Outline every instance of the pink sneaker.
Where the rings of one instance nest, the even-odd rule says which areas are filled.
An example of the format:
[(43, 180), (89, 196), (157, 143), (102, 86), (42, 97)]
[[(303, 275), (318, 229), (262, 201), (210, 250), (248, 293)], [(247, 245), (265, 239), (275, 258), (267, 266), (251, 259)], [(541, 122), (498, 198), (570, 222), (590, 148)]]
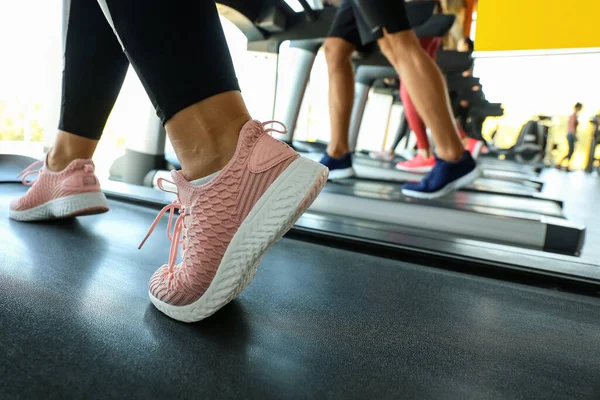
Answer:
[[(20, 221), (37, 221), (103, 213), (109, 210), (107, 201), (99, 186), (99, 182), (94, 173), (94, 163), (88, 159), (78, 159), (71, 162), (63, 171), (57, 172), (50, 171), (43, 161), (35, 162), (23, 171), (19, 176), (24, 184), (32, 187), (24, 195), (10, 203), (10, 218)], [(39, 174), (35, 180), (27, 182), (27, 178), (35, 174)], [(38, 165), (42, 168), (35, 169)]]
[(371, 152), (369, 153), (369, 157), (376, 160), (389, 161), (387, 162), (392, 161), (395, 159), (395, 155), (393, 155), (386, 151), (380, 151), (378, 152)]
[[(327, 181), (328, 169), (321, 164), (300, 156), (288, 146), (267, 135), (269, 131), (283, 132), (272, 129), (265, 131), (264, 125), (250, 120), (241, 131), (237, 149), (231, 161), (207, 184), (193, 187), (179, 172), (171, 171), (173, 182), (177, 189), (177, 199), (160, 212), (150, 229), (140, 248), (151, 233), (164, 213), (170, 211), (169, 228), (173, 221), (173, 210), (180, 210), (172, 233), (167, 233), (172, 242), (168, 263), (155, 272), (149, 283), (149, 298), (160, 311), (179, 321), (194, 322), (208, 317), (225, 305), (245, 289), (254, 276), (260, 262), (266, 253), (291, 227), (316, 198)], [(178, 245), (182, 245), (182, 261), (176, 265)]]
[(419, 173), (426, 173), (430, 172), (433, 168), (435, 164), (435, 158), (432, 156), (426, 159), (422, 155), (418, 154), (412, 159), (407, 161), (397, 163), (396, 168), (400, 170), (405, 171)]

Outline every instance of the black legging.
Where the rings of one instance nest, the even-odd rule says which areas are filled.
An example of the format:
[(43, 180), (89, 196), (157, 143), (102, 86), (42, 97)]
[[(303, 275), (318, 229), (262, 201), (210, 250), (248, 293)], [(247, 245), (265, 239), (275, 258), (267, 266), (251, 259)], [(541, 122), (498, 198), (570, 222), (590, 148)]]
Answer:
[(406, 114), (403, 112), (399, 126), (391, 148), (392, 151), (395, 152), (397, 147), (402, 139), (410, 134), (410, 128), (407, 121)]
[(66, 22), (64, 36), (64, 61), (61, 108), (59, 129), (84, 137), (96, 140), (100, 138), (109, 114), (113, 107), (124, 80), (129, 62), (133, 66), (152, 102), (163, 124), (179, 111), (203, 99), (232, 90), (240, 90), (229, 51), (214, 0), (179, 0), (175, 2), (160, 0), (64, 0), (64, 7)]

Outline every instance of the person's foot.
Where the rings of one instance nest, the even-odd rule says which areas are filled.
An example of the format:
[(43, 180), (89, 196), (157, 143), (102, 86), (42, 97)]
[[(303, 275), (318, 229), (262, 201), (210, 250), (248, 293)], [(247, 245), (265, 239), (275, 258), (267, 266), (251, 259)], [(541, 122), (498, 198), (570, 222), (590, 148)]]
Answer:
[(440, 197), (453, 191), (468, 185), (479, 177), (479, 170), (476, 163), (469, 152), (465, 151), (461, 160), (454, 162), (449, 162), (436, 158), (435, 165), (431, 172), (418, 183), (408, 183), (403, 185), (402, 193), (407, 196), (426, 199), (431, 199)]
[(350, 178), (355, 176), (355, 172), (353, 168), (352, 161), (352, 153), (347, 153), (340, 158), (336, 158), (332, 157), (325, 153), (321, 159), (320, 163), (325, 166), (329, 169), (329, 180), (343, 179)]
[[(320, 164), (300, 156), (288, 146), (268, 135), (261, 124), (251, 120), (242, 128), (236, 152), (230, 162), (209, 182), (196, 186), (183, 178), (181, 172), (172, 171), (171, 175), (177, 191), (177, 199), (161, 211), (151, 227), (142, 245), (165, 213), (179, 210), (173, 233), (169, 233), (172, 243), (168, 262), (156, 271), (150, 280), (149, 287), (150, 300), (160, 311), (177, 320), (187, 322), (199, 321), (213, 314), (242, 292), (253, 278), (259, 264), (266, 253), (292, 226), (319, 194), (327, 180), (327, 169)], [(176, 265), (178, 246), (182, 245), (182, 261)]]
[[(100, 188), (99, 182), (94, 173), (94, 163), (88, 159), (78, 159), (73, 161), (63, 170), (59, 172), (54, 172), (48, 169), (44, 161), (39, 161), (32, 164), (19, 175), (25, 185), (32, 186), (25, 195), (12, 201), (10, 205), (10, 218), (20, 221), (37, 221), (64, 218), (102, 213), (109, 210), (108, 203)], [(37, 179), (28, 182), (29, 177), (38, 173)]]
[(421, 154), (418, 154), (410, 160), (402, 162), (396, 163), (396, 168), (399, 170), (417, 173), (425, 173), (430, 172), (433, 168), (435, 164), (435, 158), (432, 156), (428, 158), (423, 157)]
[(377, 152), (371, 152), (369, 153), (369, 157), (376, 160), (380, 160), (389, 162), (394, 160), (395, 159), (395, 155), (390, 153), (386, 151), (381, 151)]

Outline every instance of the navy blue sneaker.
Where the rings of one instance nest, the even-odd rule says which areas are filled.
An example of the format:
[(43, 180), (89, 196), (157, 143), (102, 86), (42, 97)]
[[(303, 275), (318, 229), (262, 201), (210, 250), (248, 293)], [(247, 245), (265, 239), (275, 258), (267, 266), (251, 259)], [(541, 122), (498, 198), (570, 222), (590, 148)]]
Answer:
[(320, 162), (322, 164), (329, 168), (329, 179), (332, 180), (349, 178), (355, 176), (355, 172), (352, 165), (352, 154), (350, 153), (345, 154), (342, 158), (334, 158), (325, 153)]
[(468, 185), (478, 178), (480, 174), (476, 163), (469, 152), (465, 151), (461, 160), (454, 162), (450, 162), (442, 160), (436, 157), (435, 165), (431, 172), (418, 183), (407, 183), (403, 185), (402, 193), (407, 196), (425, 199), (431, 199), (443, 196), (453, 191)]

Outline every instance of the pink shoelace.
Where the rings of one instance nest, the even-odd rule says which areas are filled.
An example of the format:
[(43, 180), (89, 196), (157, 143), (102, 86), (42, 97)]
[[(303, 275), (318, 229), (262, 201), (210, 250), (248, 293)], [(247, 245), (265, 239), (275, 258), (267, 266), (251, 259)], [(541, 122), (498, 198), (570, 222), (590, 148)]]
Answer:
[[(185, 217), (191, 215), (191, 207), (186, 207), (182, 204), (177, 191), (166, 190), (163, 186), (163, 182), (169, 183), (175, 186), (174, 182), (159, 177), (157, 184), (161, 190), (178, 195), (171, 203), (161, 209), (149, 229), (145, 237), (137, 249), (141, 249), (156, 227), (162, 217), (169, 211), (169, 218), (167, 226), (167, 236), (171, 242), (168, 265), (165, 273), (170, 275), (170, 283), (172, 283), (174, 269), (178, 254), (179, 245), (182, 245), (183, 256), (185, 257), (186, 246), (185, 243), (186, 234)], [(281, 122), (272, 120), (263, 123), (264, 133), (269, 133), (274, 132), (284, 134), (288, 132), (286, 126)], [(280, 130), (273, 128), (265, 128), (270, 124), (279, 124), (284, 130)], [(178, 210), (179, 215), (176, 220), (173, 227), (173, 218), (175, 210)], [(180, 285), (181, 281), (176, 283)]]
[[(32, 186), (35, 180), (27, 181), (27, 178), (33, 175), (39, 174), (44, 163), (43, 161), (38, 161), (33, 163), (22, 171), (22, 172), (17, 175), (17, 178), (21, 178), (21, 182), (25, 185), (28, 186)], [(37, 169), (33, 169), (37, 167), (41, 167)]]
[[(182, 245), (182, 249), (185, 255), (185, 229), (188, 229), (185, 225), (185, 217), (191, 214), (190, 210), (182, 205), (178, 193), (175, 191), (168, 190), (163, 187), (163, 182), (166, 182), (175, 185), (175, 183), (165, 179), (159, 178), (157, 183), (160, 189), (166, 192), (175, 194), (178, 196), (171, 203), (161, 209), (138, 248), (141, 249), (144, 244), (153, 232), (160, 220), (166, 212), (169, 212), (169, 218), (167, 226), (167, 236), (171, 241), (171, 246), (169, 255), (168, 270), (169, 273), (173, 272), (177, 258), (179, 245)], [(178, 209), (179, 215), (173, 228), (172, 228), (174, 211)]]
[(270, 123), (271, 125), (276, 124), (280, 125), (283, 129), (284, 130), (279, 130), (272, 128), (265, 129), (264, 133), (269, 133), (274, 132), (282, 134), (287, 134), (288, 132), (286, 125), (279, 121), (271, 120), (272, 121), (263, 122), (263, 127), (266, 128)]

